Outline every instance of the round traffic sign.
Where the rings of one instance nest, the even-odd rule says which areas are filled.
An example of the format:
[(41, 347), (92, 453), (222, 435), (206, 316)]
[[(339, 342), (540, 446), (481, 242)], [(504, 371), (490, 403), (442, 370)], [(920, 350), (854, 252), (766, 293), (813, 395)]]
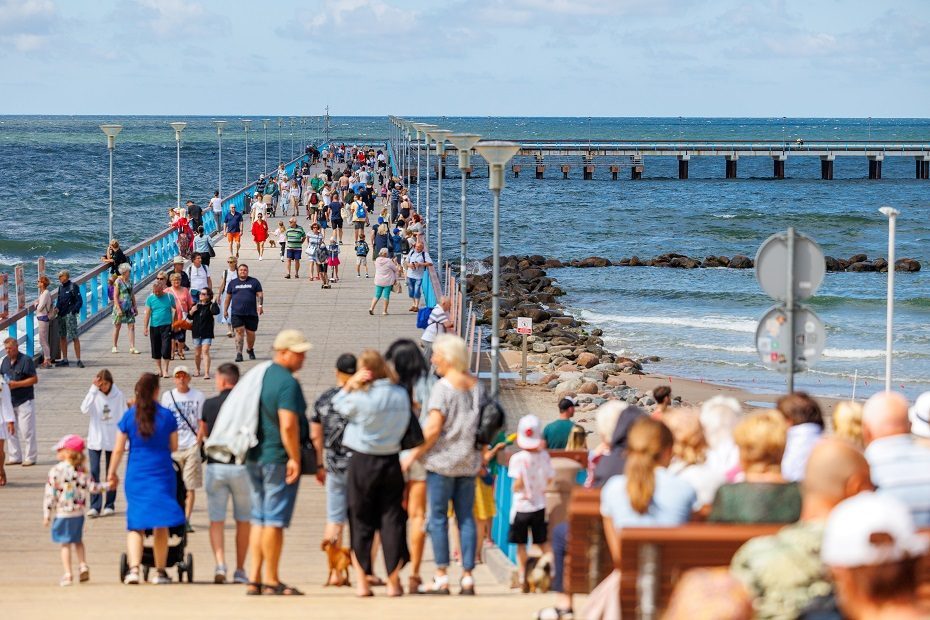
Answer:
[[(756, 276), (762, 289), (771, 297), (777, 301), (787, 301), (789, 275), (787, 271), (788, 267), (788, 235), (784, 233), (777, 233), (768, 238), (758, 250), (755, 261)], [(794, 241), (794, 262), (793, 277), (795, 302), (812, 297), (823, 281), (826, 269), (824, 256), (818, 244), (808, 237), (795, 232)]]
[[(766, 366), (784, 374), (788, 372), (788, 361), (787, 354), (791, 340), (791, 330), (788, 324), (787, 313), (783, 305), (771, 307), (760, 321), (756, 331), (756, 347), (762, 361)], [(797, 306), (794, 315), (794, 372), (800, 372), (806, 370), (822, 355), (825, 344), (825, 326), (816, 313), (804, 306)]]

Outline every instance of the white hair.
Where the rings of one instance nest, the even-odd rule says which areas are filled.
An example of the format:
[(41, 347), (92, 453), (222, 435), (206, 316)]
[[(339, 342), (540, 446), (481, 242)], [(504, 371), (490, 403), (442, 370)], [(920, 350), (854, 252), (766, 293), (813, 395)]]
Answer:
[(742, 410), (741, 406), (738, 400), (732, 397), (719, 395), (711, 398), (704, 403), (700, 413), (700, 423), (704, 431), (705, 437), (709, 447), (714, 448), (728, 442), (732, 442), (732, 434)]
[(432, 348), (433, 353), (443, 359), (452, 367), (462, 372), (467, 372), (469, 363), (467, 349), (465, 341), (460, 337), (454, 334), (445, 333), (437, 336)]
[(623, 411), (629, 407), (628, 402), (616, 400), (611, 400), (600, 406), (595, 413), (596, 430), (603, 442), (610, 444), (618, 422), (619, 418)]
[(387, 248), (381, 248), (379, 252), (379, 256), (382, 257), (387, 257), (389, 253)]

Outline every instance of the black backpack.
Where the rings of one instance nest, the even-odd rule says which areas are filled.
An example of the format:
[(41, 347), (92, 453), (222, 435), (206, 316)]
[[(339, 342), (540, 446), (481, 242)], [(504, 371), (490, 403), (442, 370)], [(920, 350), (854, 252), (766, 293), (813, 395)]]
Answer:
[(492, 395), (488, 395), (481, 391), (481, 397), (479, 402), (478, 415), (478, 422), (476, 432), (476, 448), (481, 449), (491, 444), (497, 435), (505, 425), (506, 418), (506, 414), (497, 399)]

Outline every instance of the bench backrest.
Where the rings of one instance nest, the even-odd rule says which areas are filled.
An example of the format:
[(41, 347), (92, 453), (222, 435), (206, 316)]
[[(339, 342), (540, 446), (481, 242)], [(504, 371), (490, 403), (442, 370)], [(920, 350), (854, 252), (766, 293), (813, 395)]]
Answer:
[(563, 586), (565, 592), (576, 594), (588, 593), (612, 571), (613, 564), (604, 534), (600, 509), (600, 490), (579, 487), (572, 490), (568, 508), (568, 538), (564, 569)]

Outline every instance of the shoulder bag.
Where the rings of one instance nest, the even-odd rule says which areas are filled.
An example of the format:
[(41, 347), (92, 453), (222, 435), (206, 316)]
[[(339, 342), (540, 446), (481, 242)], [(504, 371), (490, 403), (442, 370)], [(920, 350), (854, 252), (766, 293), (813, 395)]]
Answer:
[[(168, 391), (170, 397), (175, 409), (193, 435), (196, 437), (198, 432), (180, 409), (173, 394), (173, 389)], [(206, 462), (206, 455), (205, 448), (202, 442), (199, 444), (200, 450), (199, 450), (202, 462)]]
[(417, 447), (423, 444), (425, 440), (421, 426), (411, 406), (410, 413), (410, 417), (406, 431), (401, 439), (400, 446), (402, 450), (409, 450)]

